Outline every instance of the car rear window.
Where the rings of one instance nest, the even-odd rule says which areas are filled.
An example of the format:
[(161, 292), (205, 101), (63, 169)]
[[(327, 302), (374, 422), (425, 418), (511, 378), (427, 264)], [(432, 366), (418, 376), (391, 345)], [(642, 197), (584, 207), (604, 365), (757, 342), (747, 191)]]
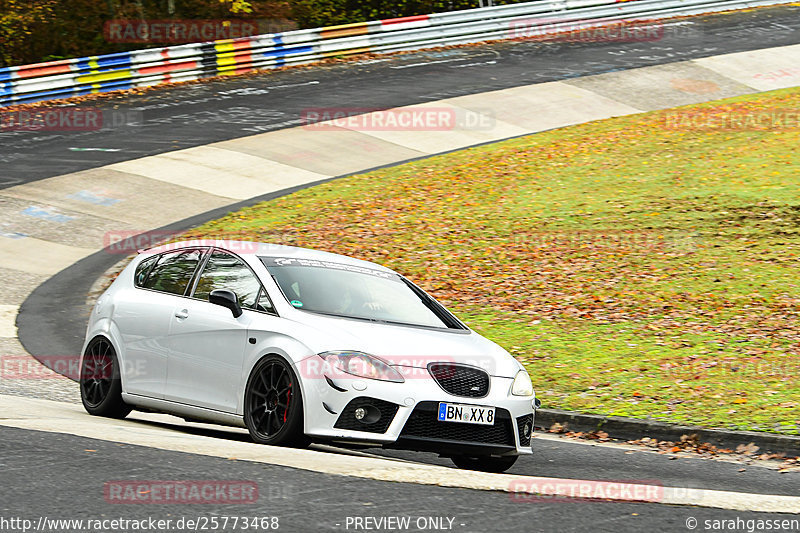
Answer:
[(134, 284), (138, 287), (142, 287), (147, 278), (152, 266), (154, 265), (158, 258), (158, 256), (153, 256), (142, 261), (136, 268), (134, 276)]
[(145, 288), (180, 295), (184, 294), (204, 253), (203, 249), (190, 249), (188, 250), (179, 250), (162, 254), (142, 285)]

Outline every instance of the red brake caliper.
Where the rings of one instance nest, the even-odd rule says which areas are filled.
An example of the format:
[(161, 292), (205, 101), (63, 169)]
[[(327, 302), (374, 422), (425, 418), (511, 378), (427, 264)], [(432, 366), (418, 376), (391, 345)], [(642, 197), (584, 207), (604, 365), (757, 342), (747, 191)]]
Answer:
[(283, 421), (285, 424), (287, 416), (290, 403), (291, 391), (291, 384), (289, 385), (289, 389), (287, 392), (287, 401), (286, 406), (283, 417)]

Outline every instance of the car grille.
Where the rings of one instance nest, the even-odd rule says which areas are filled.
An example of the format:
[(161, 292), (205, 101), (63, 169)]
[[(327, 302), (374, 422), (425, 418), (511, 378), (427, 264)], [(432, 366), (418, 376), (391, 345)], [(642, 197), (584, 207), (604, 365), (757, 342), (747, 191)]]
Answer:
[(428, 367), (428, 371), (440, 387), (445, 391), (453, 395), (458, 396), (478, 398), (486, 396), (489, 391), (489, 385), (490, 381), (488, 373), (481, 369), (469, 366), (450, 363), (431, 363)]
[[(358, 397), (349, 402), (342, 412), (334, 426), (336, 429), (341, 429), (379, 433), (385, 433), (392, 421), (398, 409), (398, 405), (382, 400), (366, 397)], [(380, 415), (378, 419), (371, 423), (367, 423), (357, 420), (354, 415), (356, 409), (360, 407), (367, 407), (369, 406), (374, 407), (379, 411)]]
[(451, 422), (442, 422), (438, 420), (438, 402), (420, 402), (409, 417), (401, 433), (400, 438), (407, 437), (440, 440), (465, 443), (493, 444), (498, 445), (515, 446), (515, 442), (510, 413), (506, 410), (497, 408), (495, 414), (495, 422), (492, 426)]
[[(529, 414), (517, 418), (517, 425), (519, 437), (520, 445), (523, 446), (530, 446), (531, 438), (533, 430), (533, 415)], [(523, 429), (527, 423), (528, 424), (530, 428), (530, 432), (526, 438)]]

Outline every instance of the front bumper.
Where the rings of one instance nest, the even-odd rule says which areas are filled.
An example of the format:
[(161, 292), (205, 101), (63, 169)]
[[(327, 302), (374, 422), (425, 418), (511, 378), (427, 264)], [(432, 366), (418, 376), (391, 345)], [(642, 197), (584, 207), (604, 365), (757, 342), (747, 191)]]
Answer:
[[(345, 441), (394, 448), (435, 452), (441, 455), (518, 455), (531, 453), (530, 440), (534, 419), (533, 396), (523, 397), (511, 396), (509, 392), (513, 379), (492, 376), (488, 394), (480, 398), (457, 396), (447, 393), (430, 377), (407, 378), (404, 384), (355, 378), (315, 379), (305, 390), (305, 432), (312, 437), (332, 441)], [(452, 422), (440, 422), (437, 417), (439, 402), (496, 407), (496, 420), (492, 426)], [(370, 413), (380, 412), (378, 418), (368, 416), (361, 422), (353, 416), (356, 409), (364, 405)], [(527, 424), (530, 433), (524, 433)]]

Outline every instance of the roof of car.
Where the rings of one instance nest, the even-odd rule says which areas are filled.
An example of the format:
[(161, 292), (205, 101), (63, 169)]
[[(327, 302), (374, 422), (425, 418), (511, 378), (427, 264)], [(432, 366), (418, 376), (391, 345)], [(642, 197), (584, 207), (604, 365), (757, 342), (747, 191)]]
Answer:
[(190, 247), (214, 247), (232, 252), (238, 255), (255, 255), (261, 257), (276, 257), (326, 261), (360, 266), (389, 271), (391, 270), (381, 265), (367, 261), (329, 252), (285, 245), (247, 241), (238, 241), (223, 239), (196, 239), (170, 243), (140, 251), (149, 255)]

